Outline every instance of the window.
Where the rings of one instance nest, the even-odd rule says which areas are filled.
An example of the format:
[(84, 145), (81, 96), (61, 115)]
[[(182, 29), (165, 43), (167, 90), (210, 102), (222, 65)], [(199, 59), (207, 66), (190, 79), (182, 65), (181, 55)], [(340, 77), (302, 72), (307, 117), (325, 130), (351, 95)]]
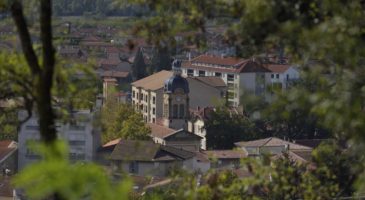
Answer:
[(156, 123), (156, 119), (154, 118), (152, 118), (152, 122), (155, 123)]
[(156, 97), (154, 95), (152, 99), (153, 102), (151, 103), (155, 104), (156, 102)]
[(271, 78), (273, 79), (274, 78), (274, 74), (271, 74)]
[(129, 173), (138, 173), (138, 162), (134, 161), (133, 161), (129, 163)]
[(203, 71), (199, 70), (199, 76), (205, 76), (205, 71)]
[(215, 72), (215, 76), (217, 77), (221, 77), (223, 75), (221, 73), (217, 72)]
[(136, 93), (136, 96), (138, 100), (139, 98), (139, 93)]
[(177, 118), (178, 116), (178, 106), (179, 105), (175, 104), (173, 106), (173, 118)]
[(232, 74), (228, 74), (227, 77), (227, 81), (234, 81), (234, 75)]
[(132, 92), (132, 96), (134, 99), (135, 95), (135, 91)]
[(192, 69), (187, 69), (187, 76), (194, 76), (194, 70)]
[(140, 96), (140, 100), (143, 100), (144, 96), (142, 93)]
[(184, 104), (180, 104), (179, 117), (180, 118), (184, 118), (185, 116), (185, 108)]
[(156, 113), (156, 109), (154, 108), (153, 107), (152, 113), (155, 114)]
[(86, 127), (85, 126), (75, 125), (70, 125), (69, 128), (69, 130), (78, 131), (82, 131), (86, 129)]
[(289, 74), (287, 74), (286, 77), (287, 80), (289, 80)]
[(279, 78), (279, 74), (276, 74), (276, 78), (278, 79)]

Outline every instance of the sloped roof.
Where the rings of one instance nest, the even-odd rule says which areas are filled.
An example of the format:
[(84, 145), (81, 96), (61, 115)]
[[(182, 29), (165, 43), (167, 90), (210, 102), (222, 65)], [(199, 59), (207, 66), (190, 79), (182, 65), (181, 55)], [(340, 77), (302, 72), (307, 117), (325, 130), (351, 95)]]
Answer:
[[(270, 72), (270, 70), (266, 68), (260, 63), (252, 59), (242, 59), (230, 58), (230, 59), (222, 57), (214, 57), (214, 62), (210, 62), (209, 59), (197, 59), (201, 62), (194, 63), (194, 59), (190, 61), (186, 61), (182, 63), (182, 68), (187, 68), (203, 70), (220, 72), (233, 73), (243, 73), (264, 72)], [(200, 63), (209, 64), (214, 64), (224, 66), (226, 67), (205, 66), (200, 64)], [(208, 60), (208, 63), (203, 61)], [(196, 57), (199, 58), (200, 56)]]
[(151, 141), (124, 140), (121, 140), (115, 147), (111, 155), (111, 160), (137, 161), (164, 161), (183, 160), (191, 158), (195, 156), (194, 152), (190, 152), (182, 149), (178, 149), (173, 147), (167, 146), (162, 146)]
[(118, 144), (121, 140), (121, 138), (117, 138), (119, 139), (112, 140), (106, 143), (102, 146), (103, 148), (106, 147), (112, 146)]
[(204, 155), (205, 153), (208, 157), (220, 159), (239, 159), (247, 157), (246, 153), (244, 151), (240, 150), (210, 150), (208, 151), (204, 151)]
[[(288, 152), (288, 158), (292, 161), (296, 162), (297, 163), (307, 163), (311, 161), (312, 155), (311, 157), (312, 150), (291, 150), (289, 151)], [(276, 160), (280, 158), (284, 158), (284, 154), (277, 154), (270, 159), (275, 160)]]
[(161, 149), (171, 154), (184, 160), (187, 159), (191, 158), (195, 156), (195, 153), (181, 149), (179, 149), (174, 147), (168, 146), (161, 146)]
[(237, 70), (237, 72), (241, 73), (245, 73), (260, 72), (271, 72), (261, 64), (255, 61), (251, 60), (246, 60)]
[(283, 73), (288, 70), (291, 66), (292, 65), (284, 64), (266, 64), (263, 66), (272, 72), (277, 73)]
[(11, 140), (4, 140), (0, 141), (0, 162), (1, 162), (16, 151), (17, 147), (17, 143)]
[(268, 138), (261, 139), (257, 140), (240, 142), (235, 143), (236, 146), (243, 147), (263, 147), (263, 146), (267, 147), (280, 146), (289, 145), (289, 149), (293, 150), (298, 149), (307, 149), (309, 150), (313, 148), (297, 144), (290, 142), (274, 137), (270, 137)]
[(131, 85), (137, 87), (141, 87), (146, 90), (156, 90), (161, 88), (164, 87), (164, 82), (173, 75), (173, 73), (169, 71), (163, 70), (162, 71), (155, 73), (149, 76), (131, 83)]
[(151, 123), (146, 124), (151, 128), (151, 134), (153, 137), (164, 138), (176, 132), (176, 130), (163, 126), (157, 124)]
[(156, 144), (151, 141), (147, 141), (127, 140), (121, 140), (115, 147), (111, 155), (111, 159), (114, 160), (126, 160), (147, 161), (151, 161), (155, 159), (160, 148), (160, 145)]

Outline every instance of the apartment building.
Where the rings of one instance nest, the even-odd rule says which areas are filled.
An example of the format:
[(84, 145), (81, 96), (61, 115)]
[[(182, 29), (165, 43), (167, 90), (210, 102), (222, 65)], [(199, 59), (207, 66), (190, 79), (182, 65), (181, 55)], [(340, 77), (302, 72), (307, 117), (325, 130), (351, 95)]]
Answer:
[[(93, 127), (94, 113), (89, 110), (79, 110), (72, 113), (71, 121), (65, 123), (60, 121), (56, 122), (58, 137), (66, 141), (69, 146), (69, 157), (71, 161), (92, 161), (94, 157), (96, 148), (100, 145), (100, 135), (98, 129)], [(40, 156), (30, 148), (30, 143), (40, 141), (38, 117), (35, 112), (32, 117), (20, 126), (20, 129), (18, 135), (18, 168), (21, 169), (27, 165), (40, 159)], [(26, 115), (26, 111), (19, 111), (19, 118), (23, 120)]]
[(208, 55), (201, 55), (188, 61), (183, 62), (182, 67), (182, 72), (184, 76), (192, 77), (197, 76), (202, 77), (211, 76), (218, 77), (222, 78), (227, 85), (228, 89), (228, 102), (233, 106), (238, 106), (240, 102), (240, 96), (246, 91), (253, 93), (256, 95), (266, 95), (266, 80), (268, 80), (270, 76), (270, 70), (266, 68), (261, 64), (253, 59), (246, 59), (230, 57), (223, 57)]
[[(138, 110), (142, 113), (145, 122), (156, 123), (162, 119), (163, 115), (163, 111), (164, 91), (165, 81), (169, 79), (173, 76), (173, 72), (163, 70), (152, 75), (139, 80), (132, 83), (132, 105)], [(227, 89), (226, 85), (222, 79), (218, 77), (186, 77), (189, 87), (189, 100), (188, 104), (189, 108), (205, 107), (210, 106), (214, 106), (217, 101), (225, 101), (225, 97)]]

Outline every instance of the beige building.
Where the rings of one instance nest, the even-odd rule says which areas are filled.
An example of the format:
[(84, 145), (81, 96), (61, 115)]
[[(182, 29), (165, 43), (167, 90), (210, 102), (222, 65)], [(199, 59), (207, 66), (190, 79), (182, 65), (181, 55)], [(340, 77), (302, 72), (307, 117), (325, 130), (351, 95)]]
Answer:
[[(170, 111), (172, 115), (174, 114), (173, 109), (174, 109), (173, 105), (182, 105), (184, 106), (183, 110), (188, 111), (187, 109), (200, 107), (215, 106), (220, 101), (225, 101), (226, 90), (226, 85), (222, 79), (218, 77), (192, 77), (182, 78), (187, 80), (189, 92), (186, 94), (182, 91), (178, 89), (172, 93), (164, 91), (165, 86), (165, 82), (175, 75), (173, 72), (164, 70), (132, 83), (132, 105), (143, 114), (145, 122), (156, 123), (171, 114), (166, 110), (165, 117), (163, 111), (164, 103), (165, 101), (166, 109), (169, 109), (168, 104), (172, 106)], [(181, 118), (188, 118), (188, 113), (185, 113)], [(178, 117), (180, 117), (180, 113), (183, 114), (182, 112), (177, 112)], [(175, 109), (179, 110), (183, 107), (180, 107)], [(170, 103), (166, 102), (170, 99)], [(179, 127), (175, 128), (179, 130)]]

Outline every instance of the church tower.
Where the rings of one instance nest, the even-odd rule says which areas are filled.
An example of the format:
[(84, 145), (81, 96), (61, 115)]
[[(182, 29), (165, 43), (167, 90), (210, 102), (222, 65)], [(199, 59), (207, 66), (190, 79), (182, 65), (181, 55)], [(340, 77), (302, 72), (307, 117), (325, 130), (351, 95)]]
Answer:
[(181, 76), (181, 61), (174, 60), (172, 64), (173, 76), (166, 80), (164, 85), (163, 112), (163, 120), (164, 126), (174, 129), (179, 129), (183, 128), (185, 129), (189, 115), (189, 86), (188, 82), (185, 78)]

